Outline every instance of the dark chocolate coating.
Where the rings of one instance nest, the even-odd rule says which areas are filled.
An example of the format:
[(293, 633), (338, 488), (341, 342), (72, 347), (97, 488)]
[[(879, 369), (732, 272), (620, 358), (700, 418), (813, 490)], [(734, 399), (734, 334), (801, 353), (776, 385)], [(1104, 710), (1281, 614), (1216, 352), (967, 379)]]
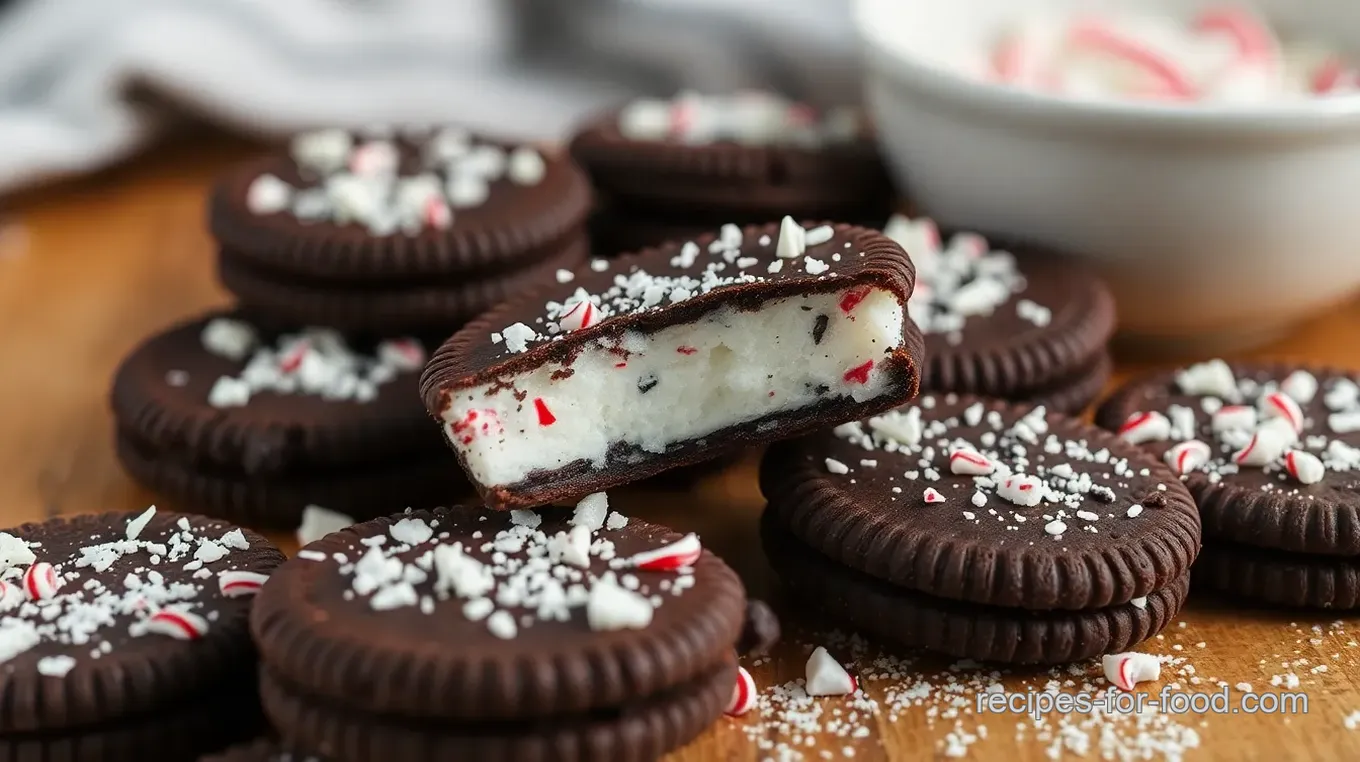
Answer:
[[(1181, 478), (1199, 506), (1205, 537), (1262, 548), (1331, 556), (1360, 556), (1360, 470), (1342, 471), (1328, 469), (1321, 482), (1309, 486), (1296, 483), (1282, 471), (1267, 473), (1261, 468), (1243, 467), (1237, 474), (1225, 474), (1218, 483), (1211, 482), (1206, 474), (1197, 470)], [(1096, 423), (1116, 432), (1133, 412), (1164, 411), (1173, 403), (1189, 407), (1195, 414), (1198, 438), (1212, 447), (1216, 457), (1227, 457), (1233, 451), (1218, 442), (1211, 429), (1211, 416), (1203, 411), (1199, 397), (1180, 393), (1173, 371), (1150, 375), (1130, 381), (1107, 400), (1097, 412)], [(1360, 432), (1333, 434), (1325, 423), (1330, 412), (1322, 400), (1330, 379), (1355, 378), (1355, 374), (1335, 369), (1271, 363), (1230, 363), (1235, 378), (1281, 381), (1297, 368), (1308, 371), (1317, 377), (1320, 387), (1312, 402), (1300, 406), (1306, 420), (1313, 422), (1304, 430), (1302, 449), (1317, 452), (1306, 443), (1310, 434), (1322, 434), (1360, 448)], [(1170, 440), (1139, 445), (1160, 459), (1176, 442)]]
[(1094, 362), (1071, 376), (1063, 378), (1057, 383), (1034, 393), (1020, 402), (1033, 405), (1043, 405), (1047, 410), (1077, 417), (1101, 396), (1113, 373), (1113, 362), (1108, 352), (1101, 351), (1097, 356)]
[[(102, 625), (89, 643), (73, 644), (46, 639), (0, 664), (0, 741), (12, 733), (38, 733), (81, 728), (201, 702), (206, 703), (247, 683), (256, 658), (247, 627), (251, 598), (227, 598), (218, 590), (217, 571), (238, 570), (269, 574), (284, 560), (282, 553), (258, 533), (242, 530), (250, 548), (231, 551), (227, 556), (204, 567), (214, 574), (200, 581), (182, 567), (193, 558), (193, 550), (175, 563), (163, 558), (155, 565), (145, 549), (123, 555), (105, 572), (75, 565), (81, 548), (124, 539), (128, 522), (138, 514), (107, 513), (84, 515), (27, 524), (6, 531), (25, 541), (43, 543), (33, 550), (39, 562), (52, 563), (60, 574), (78, 573), (78, 579), (65, 582), (61, 592), (67, 593), (96, 578), (111, 592), (122, 593), (127, 575), (135, 571), (145, 579), (148, 569), (162, 573), (166, 584), (185, 583), (199, 588), (192, 611), (207, 618), (209, 612), (216, 612), (205, 635), (193, 641), (152, 634), (134, 638), (127, 628), (137, 620), (132, 614), (115, 613), (112, 624)], [(179, 531), (175, 525), (182, 515), (159, 510), (140, 534), (140, 539), (159, 542)], [(235, 527), (227, 523), (198, 516), (187, 517), (196, 537), (218, 538)], [(62, 678), (40, 675), (37, 662), (51, 656), (72, 656), (77, 664)], [(95, 659), (90, 653), (104, 640), (113, 647)], [(19, 616), (13, 610), (3, 617)]]
[[(713, 259), (707, 251), (715, 233), (695, 239), (701, 253), (689, 268), (671, 264), (682, 244), (674, 243), (609, 261), (607, 269), (580, 268), (571, 282), (550, 284), (498, 307), (459, 331), (434, 353), (421, 378), (421, 392), (429, 412), (439, 420), (455, 394), (551, 363), (568, 364), (584, 347), (600, 340), (618, 341), (628, 332), (648, 333), (674, 325), (693, 322), (721, 306), (753, 311), (770, 301), (793, 296), (839, 292), (867, 286), (889, 291), (905, 305), (914, 285), (915, 269), (900, 247), (877, 231), (837, 224), (830, 242), (807, 249), (807, 256), (824, 257), (832, 269), (816, 277), (805, 272), (802, 258), (785, 260), (779, 273), (769, 274), (766, 266), (777, 259), (778, 225), (744, 228), (740, 256), (753, 258), (757, 264), (745, 269), (762, 280), (721, 286), (677, 303), (619, 314), (554, 341), (533, 342), (524, 353), (513, 354), (490, 336), (517, 322), (536, 326), (547, 301), (564, 301), (580, 287), (595, 295), (612, 286), (616, 275), (642, 270), (654, 276), (699, 276)], [(876, 361), (875, 372), (889, 373), (890, 392), (857, 404), (850, 397), (828, 400), (813, 407), (750, 421), (671, 448), (660, 454), (631, 449), (610, 454), (605, 469), (595, 469), (585, 460), (553, 471), (534, 474), (518, 485), (476, 485), (488, 505), (497, 508), (539, 505), (566, 501), (622, 483), (638, 480), (669, 469), (710, 459), (724, 451), (796, 435), (845, 420), (880, 412), (915, 396), (922, 362), (922, 340), (914, 325), (905, 320), (903, 344)], [(840, 254), (841, 260), (833, 263), (831, 254)]]
[(960, 658), (1020, 664), (1056, 664), (1083, 660), (1128, 649), (1165, 628), (1183, 605), (1189, 585), (1188, 572), (1148, 594), (1144, 609), (1128, 603), (1079, 611), (1051, 611), (1041, 612), (957, 602), (905, 589), (839, 564), (814, 551), (780, 527), (769, 510), (762, 521), (762, 541), (768, 558), (783, 582), (798, 599), (818, 608), (836, 626), (849, 626), (878, 640), (899, 646), (924, 648)]
[[(1048, 415), (1049, 433), (1064, 441), (1084, 441), (1091, 451), (1107, 449), (1112, 459), (1126, 458), (1133, 476), (1116, 476), (1113, 463), (1100, 464), (1046, 452), (1041, 444), (1028, 446), (1028, 473), (1065, 463), (1113, 492), (1109, 503), (1085, 498), (1080, 509), (1099, 515), (1094, 523), (1069, 517), (1061, 540), (1045, 534), (1046, 515), (1063, 506), (1042, 501), (1034, 507), (1017, 506), (992, 493), (983, 507), (973, 505), (974, 476), (951, 474), (947, 449), (937, 445), (928, 464), (940, 473), (939, 480), (909, 479), (903, 473), (925, 469), (924, 455), (864, 449), (828, 431), (770, 447), (761, 465), (761, 488), (770, 505), (771, 520), (828, 558), (900, 587), (951, 600), (1040, 611), (1101, 609), (1150, 595), (1183, 577), (1196, 555), (1201, 537), (1198, 516), (1188, 492), (1161, 462), (1104, 431), (1065, 416)], [(993, 431), (984, 420), (974, 427), (962, 422), (961, 415), (977, 398), (936, 395), (934, 408), (922, 408), (922, 422), (959, 419), (943, 436), (966, 441), (985, 454), (980, 435)], [(1007, 428), (1030, 408), (987, 400), (985, 410), (996, 411)], [(849, 474), (831, 474), (826, 464), (827, 457), (855, 467)], [(927, 505), (922, 495), (925, 488), (937, 489), (945, 501)], [(1124, 515), (1134, 503), (1145, 507), (1136, 519)], [(864, 458), (877, 460), (873, 468), (858, 465)], [(936, 446), (937, 437), (922, 440)]]
[[(568, 157), (544, 154), (546, 170), (543, 180), (534, 186), (519, 186), (504, 177), (490, 184), (488, 199), (478, 207), (455, 210), (453, 226), (446, 230), (427, 228), (414, 235), (374, 236), (364, 225), (323, 222), (304, 223), (288, 211), (267, 215), (252, 214), (244, 203), (250, 183), (262, 173), (272, 173), (295, 187), (315, 186), (317, 178), (303, 176), (295, 162), (284, 154), (249, 161), (227, 173), (216, 185), (209, 204), (209, 227), (225, 251), (263, 267), (315, 278), (360, 281), (508, 270), (543, 257), (583, 224), (591, 204), (590, 184), (582, 171)], [(433, 170), (443, 179), (443, 169), (420, 167), (418, 143), (400, 140), (404, 175)]]
[(271, 738), (261, 738), (253, 741), (237, 745), (223, 751), (200, 758), (199, 762), (327, 762), (320, 757), (302, 752), (288, 751), (279, 740)]
[[(694, 567), (695, 585), (678, 596), (665, 592), (649, 626), (639, 630), (592, 631), (583, 608), (572, 609), (569, 621), (536, 621), (506, 641), (489, 633), (486, 622), (467, 619), (457, 598), (437, 602), (431, 615), (414, 606), (378, 612), (361, 596), (344, 597), (352, 587), (330, 554), (341, 552), (354, 561), (365, 551), (359, 539), (386, 534), (401, 514), (360, 524), (309, 545), (306, 549), (327, 554), (327, 561), (293, 559), (279, 570), (256, 602), (251, 629), (272, 674), (308, 695), (354, 711), (447, 721), (526, 719), (612, 708), (675, 688), (727, 663), (740, 634), (745, 608), (744, 588), (732, 570), (706, 550)], [(450, 532), (401, 555), (408, 561), (439, 543), (463, 542), (465, 552), (485, 562), (491, 554), (480, 546), (511, 525), (509, 514), (457, 508), (412, 512), (410, 516), (439, 522), (435, 532)], [(596, 533), (613, 541), (620, 559), (681, 539), (673, 531), (633, 518), (624, 528)], [(540, 530), (550, 536), (567, 527), (570, 509), (543, 510)], [(652, 588), (675, 573), (629, 570)], [(607, 562), (592, 556), (590, 569), (597, 575), (610, 568)], [(434, 578), (416, 587), (421, 594), (430, 592)], [(516, 619), (533, 611), (511, 607)]]

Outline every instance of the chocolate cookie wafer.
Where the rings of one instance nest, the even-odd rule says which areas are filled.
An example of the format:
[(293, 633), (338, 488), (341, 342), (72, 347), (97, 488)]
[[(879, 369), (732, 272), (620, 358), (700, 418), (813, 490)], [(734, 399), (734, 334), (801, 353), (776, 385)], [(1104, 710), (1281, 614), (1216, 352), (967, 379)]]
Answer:
[(210, 228), (220, 244), (222, 279), (247, 308), (282, 321), (324, 324), (351, 331), (398, 332), (457, 326), (498, 299), (505, 291), (520, 288), (526, 275), (573, 265), (585, 256), (584, 221), (592, 200), (586, 178), (570, 159), (544, 153), (533, 147), (482, 139), (454, 127), (417, 133), (365, 135), (334, 129), (305, 133), (294, 138), (288, 153), (252, 161), (231, 171), (217, 185), (210, 204)]
[(598, 490), (712, 458), (738, 447), (795, 435), (897, 405), (915, 395), (921, 360), (920, 336), (904, 309), (914, 281), (912, 265), (899, 247), (875, 231), (844, 225), (817, 224), (807, 228), (786, 217), (782, 224), (744, 228), (725, 226), (719, 233), (613, 260), (596, 260), (546, 288), (524, 294), (469, 324), (437, 350), (421, 378), (422, 397), (489, 507), (503, 508), (569, 501)]
[(111, 395), (120, 461), (134, 478), (171, 499), (178, 507), (236, 519), (249, 524), (295, 528), (307, 504), (319, 504), (354, 517), (371, 517), (375, 505), (430, 506), (450, 502), (467, 489), (439, 436), (433, 433), (416, 394), (416, 374), (426, 358), (421, 342), (407, 338), (351, 343), (330, 328), (280, 332), (249, 321), (238, 313), (215, 312), (181, 324), (147, 340), (123, 361), (115, 375)]
[(1199, 506), (1206, 538), (1205, 583), (1219, 590), (1282, 605), (1354, 608), (1357, 604), (1355, 564), (1360, 555), (1360, 390), (1355, 372), (1277, 363), (1235, 363), (1214, 360), (1130, 381), (1099, 408), (1097, 422), (1166, 461), (1186, 485)]
[(733, 696), (738, 674), (733, 651), (742, 635), (747, 605), (741, 583), (729, 568), (700, 545), (699, 539), (609, 512), (604, 494), (590, 496), (575, 508), (491, 513), (461, 508), (411, 512), (361, 524), (310, 544), (276, 574), (253, 612), (252, 628), (263, 658), (262, 690), (266, 711), (287, 743), (351, 762), (398, 759), (408, 762), (450, 759), (650, 760), (692, 739), (720, 715)]
[(1115, 329), (1114, 301), (1104, 283), (1080, 265), (1027, 245), (1003, 245), (971, 232), (956, 233), (945, 242), (934, 222), (927, 218), (910, 219), (900, 215), (890, 218), (883, 231), (904, 247), (917, 266), (918, 282), (909, 305), (910, 315), (926, 336), (927, 361), (922, 391), (969, 393), (1045, 405), (1054, 412), (1078, 413), (1098, 397), (1109, 377), (1111, 365), (1106, 346)]
[(761, 466), (761, 489), (769, 501), (763, 534), (775, 569), (806, 601), (818, 603), (835, 621), (904, 645), (927, 647), (961, 657), (1010, 662), (1062, 662), (1123, 650), (1160, 630), (1181, 607), (1200, 538), (1200, 524), (1189, 494), (1161, 462), (1093, 426), (1036, 408), (955, 395), (930, 395), (911, 405), (806, 438), (772, 445)]
[(255, 653), (246, 627), (251, 598), (284, 557), (261, 536), (216, 520), (149, 510), (138, 514), (100, 514), (50, 520), (0, 532), (0, 760), (184, 761), (258, 733), (261, 724), (254, 675)]
[(770, 93), (749, 92), (730, 96), (705, 96), (686, 92), (670, 100), (640, 99), (586, 123), (570, 143), (570, 152), (589, 174), (603, 202), (592, 226), (610, 254), (658, 244), (730, 222), (740, 225), (765, 223), (786, 214), (799, 218), (881, 221), (891, 209), (893, 192), (871, 131), (858, 111), (842, 107), (823, 112)]

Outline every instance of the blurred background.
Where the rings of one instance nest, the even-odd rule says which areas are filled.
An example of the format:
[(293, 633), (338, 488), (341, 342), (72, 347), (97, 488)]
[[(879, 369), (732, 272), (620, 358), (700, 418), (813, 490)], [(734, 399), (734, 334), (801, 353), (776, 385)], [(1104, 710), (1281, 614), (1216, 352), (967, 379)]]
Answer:
[(0, 0), (0, 193), (108, 165), (166, 134), (206, 123), (249, 135), (276, 136), (310, 126), (459, 121), (476, 128), (527, 138), (562, 138), (577, 119), (598, 108), (640, 94), (669, 95), (685, 87), (716, 93), (740, 87), (768, 87), (822, 106), (858, 98), (857, 52), (848, 3), (843, 0), (219, 0)]

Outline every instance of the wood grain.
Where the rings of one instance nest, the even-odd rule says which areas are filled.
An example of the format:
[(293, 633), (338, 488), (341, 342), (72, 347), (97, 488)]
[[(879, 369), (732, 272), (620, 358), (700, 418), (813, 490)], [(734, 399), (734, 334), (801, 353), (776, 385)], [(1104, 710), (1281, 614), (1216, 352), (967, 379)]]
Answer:
[[(115, 464), (105, 394), (116, 362), (143, 336), (202, 308), (228, 301), (212, 277), (212, 248), (203, 226), (203, 195), (208, 182), (223, 166), (255, 149), (245, 144), (214, 138), (164, 147), (119, 169), (12, 199), (0, 214), (0, 417), (0, 525), (87, 511), (143, 508), (155, 498), (131, 483)], [(1297, 674), (1310, 700), (1307, 715), (1182, 716), (1162, 723), (1094, 722), (1084, 731), (1060, 731), (1056, 714), (1038, 728), (1015, 716), (974, 717), (968, 688), (954, 694), (944, 689), (949, 681), (990, 683), (989, 670), (970, 668), (936, 674), (947, 665), (919, 655), (893, 654), (905, 676), (863, 681), (878, 710), (859, 709), (842, 697), (815, 701), (823, 732), (780, 732), (773, 712), (720, 722), (705, 737), (673, 756), (677, 760), (745, 760), (789, 758), (821, 759), (894, 760), (942, 758), (962, 744), (968, 758), (1014, 762), (1049, 759), (1050, 748), (1071, 755), (1086, 737), (1089, 757), (1099, 758), (1101, 724), (1109, 742), (1136, 748), (1139, 733), (1153, 740), (1181, 727), (1198, 733), (1200, 747), (1186, 752), (1187, 759), (1277, 760), (1282, 759), (1354, 760), (1360, 757), (1360, 731), (1347, 730), (1342, 719), (1360, 708), (1360, 618), (1264, 612), (1195, 600), (1171, 629), (1142, 649), (1186, 659), (1149, 690), (1176, 681), (1184, 688), (1205, 691), (1244, 682), (1269, 691), (1271, 675)], [(625, 511), (695, 532), (736, 567), (755, 594), (778, 598), (753, 533), (762, 502), (754, 482), (755, 454), (687, 488), (621, 490), (611, 497)], [(1333, 310), (1254, 356), (1302, 359), (1360, 367), (1360, 302)], [(751, 669), (761, 687), (800, 678), (811, 643), (832, 643), (843, 661), (857, 655), (855, 669), (863, 678), (887, 669), (870, 665), (873, 649), (834, 638), (801, 618), (802, 606), (780, 601), (792, 632), (771, 660)], [(1000, 676), (1008, 687), (1042, 689), (1048, 675), (1025, 671)], [(889, 692), (914, 685), (925, 700), (893, 710)], [(922, 688), (918, 674), (926, 675), (934, 689)], [(950, 698), (959, 696), (964, 708), (950, 708)], [(1017, 723), (1028, 728), (1018, 740)]]

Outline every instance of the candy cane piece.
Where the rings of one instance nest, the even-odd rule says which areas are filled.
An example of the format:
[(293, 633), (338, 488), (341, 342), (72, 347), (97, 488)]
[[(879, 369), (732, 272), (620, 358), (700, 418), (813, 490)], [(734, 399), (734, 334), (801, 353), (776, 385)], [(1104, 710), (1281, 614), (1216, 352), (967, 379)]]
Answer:
[(1343, 60), (1337, 57), (1331, 57), (1314, 70), (1310, 78), (1309, 89), (1313, 94), (1326, 94), (1335, 92), (1342, 89), (1344, 81), (1351, 73)]
[(208, 622), (203, 618), (189, 612), (162, 610), (154, 614), (145, 621), (145, 632), (164, 635), (180, 640), (195, 640), (203, 636), (209, 629)]
[(1274, 66), (1278, 60), (1278, 45), (1269, 28), (1251, 13), (1241, 8), (1231, 7), (1208, 8), (1196, 18), (1192, 26), (1199, 33), (1222, 33), (1232, 39), (1237, 49), (1239, 64), (1269, 65)]
[(218, 578), (220, 592), (226, 597), (230, 598), (247, 597), (257, 594), (269, 577), (264, 574), (242, 571), (224, 571), (219, 573)]
[(739, 667), (736, 681), (732, 695), (727, 706), (724, 711), (726, 715), (735, 717), (745, 715), (755, 706), (757, 695), (756, 687), (753, 678), (745, 668)]
[(1120, 437), (1133, 444), (1140, 444), (1152, 441), (1162, 441), (1170, 438), (1170, 420), (1160, 412), (1151, 412), (1136, 412), (1129, 416), (1117, 432)]
[(453, 219), (451, 208), (446, 201), (436, 196), (431, 196), (425, 202), (423, 210), (423, 221), (433, 229), (445, 230), (451, 227)]
[(857, 691), (857, 682), (840, 663), (835, 660), (824, 647), (819, 646), (811, 654), (805, 666), (805, 692), (810, 696), (848, 695)]
[(1019, 83), (1024, 77), (1025, 72), (1031, 68), (1032, 52), (1023, 35), (1016, 33), (1003, 38), (993, 49), (991, 56), (991, 72), (993, 81), (1001, 83)]
[(356, 148), (350, 156), (350, 171), (357, 175), (368, 176), (392, 174), (397, 170), (400, 159), (397, 149), (392, 143), (385, 141), (370, 141)]
[(1176, 474), (1186, 474), (1204, 465), (1211, 459), (1212, 451), (1206, 443), (1196, 440), (1188, 440), (1172, 447), (1165, 455), (1165, 460)]
[(1304, 370), (1295, 370), (1280, 383), (1280, 390), (1301, 405), (1310, 403), (1316, 395), (1318, 388), (1318, 382), (1315, 376)]
[(1152, 655), (1135, 652), (1116, 654), (1102, 656), (1102, 666), (1105, 678), (1121, 690), (1130, 691), (1140, 682), (1155, 680), (1160, 677), (1160, 661)]
[(1213, 414), (1211, 420), (1211, 429), (1216, 433), (1231, 430), (1250, 430), (1256, 428), (1258, 416), (1255, 408), (1243, 405), (1225, 405)]
[(654, 550), (642, 552), (631, 557), (627, 562), (628, 566), (648, 571), (672, 571), (683, 567), (692, 566), (700, 557), (702, 550), (699, 538), (691, 532), (675, 542)]
[(386, 340), (380, 343), (377, 348), (377, 356), (382, 363), (392, 366), (402, 371), (412, 371), (420, 369), (424, 365), (426, 358), (422, 343), (414, 339), (404, 338), (405, 339)]
[(987, 475), (993, 473), (996, 465), (987, 458), (971, 448), (962, 447), (949, 454), (950, 471), (955, 474), (974, 475)]
[(927, 504), (931, 504), (945, 502), (946, 498), (936, 490), (932, 488), (925, 488), (923, 495), (924, 500)]
[(591, 300), (587, 298), (576, 302), (566, 313), (561, 316), (558, 322), (561, 329), (567, 331), (576, 331), (590, 326), (598, 322), (598, 313)]
[(1324, 478), (1326, 471), (1324, 464), (1315, 456), (1302, 450), (1291, 450), (1285, 454), (1285, 467), (1290, 476), (1302, 484), (1307, 485), (1318, 483)]
[(1235, 463), (1241, 465), (1262, 467), (1276, 460), (1283, 454), (1289, 443), (1281, 429), (1275, 425), (1263, 425), (1257, 429), (1245, 447), (1233, 454), (1232, 458)]
[(1262, 411), (1266, 419), (1280, 418), (1286, 421), (1296, 433), (1302, 433), (1304, 426), (1304, 419), (1302, 411), (1297, 402), (1290, 396), (1282, 392), (1277, 392), (1266, 396), (1262, 401)]
[(1195, 98), (1196, 93), (1187, 76), (1176, 63), (1138, 41), (1128, 37), (1098, 20), (1086, 19), (1073, 24), (1069, 32), (1069, 43), (1075, 47), (1099, 52), (1124, 61), (1141, 69), (1158, 81), (1167, 93), (1184, 100)]
[(23, 591), (17, 586), (13, 584), (0, 581), (0, 612), (4, 612), (16, 607), (23, 602), (25, 595)]
[(296, 372), (301, 365), (306, 355), (310, 350), (310, 342), (304, 339), (296, 342), (280, 360), (279, 366), (281, 371), (286, 374)]
[(39, 562), (33, 564), (26, 569), (22, 578), (22, 584), (28, 599), (33, 601), (44, 600), (54, 597), (61, 586), (61, 582), (52, 564), (44, 562)]

